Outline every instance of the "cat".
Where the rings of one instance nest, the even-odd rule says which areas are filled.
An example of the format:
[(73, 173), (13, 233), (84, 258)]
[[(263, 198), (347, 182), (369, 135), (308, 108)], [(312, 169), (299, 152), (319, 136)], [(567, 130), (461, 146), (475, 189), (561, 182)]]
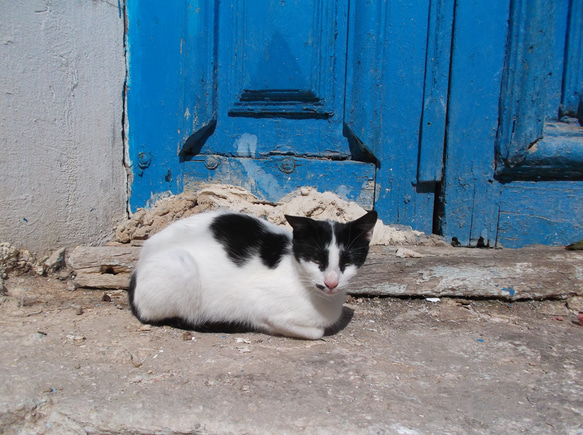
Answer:
[(131, 311), (141, 322), (156, 325), (168, 324), (188, 329), (203, 329), (206, 324), (227, 324), (242, 325), (254, 331), (305, 339), (318, 339), (340, 319), (349, 281), (365, 262), (378, 213), (371, 211), (355, 221), (344, 223), (314, 220), (306, 217), (285, 216), (293, 232), (249, 215), (222, 210), (203, 213), (177, 221), (153, 236), (144, 243), (138, 263), (131, 277), (128, 295)]

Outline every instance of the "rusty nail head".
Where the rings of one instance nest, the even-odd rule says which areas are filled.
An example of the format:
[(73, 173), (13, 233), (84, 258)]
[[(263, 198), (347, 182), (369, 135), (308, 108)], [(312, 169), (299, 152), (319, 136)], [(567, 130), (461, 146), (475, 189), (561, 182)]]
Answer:
[(293, 173), (295, 169), (295, 161), (291, 158), (285, 158), (279, 163), (278, 167), (280, 171), (284, 173), (289, 174)]
[(210, 155), (212, 156), (207, 156), (205, 160), (205, 167), (210, 170), (214, 170), (218, 168), (219, 167), (221, 163), (221, 159), (219, 157)]

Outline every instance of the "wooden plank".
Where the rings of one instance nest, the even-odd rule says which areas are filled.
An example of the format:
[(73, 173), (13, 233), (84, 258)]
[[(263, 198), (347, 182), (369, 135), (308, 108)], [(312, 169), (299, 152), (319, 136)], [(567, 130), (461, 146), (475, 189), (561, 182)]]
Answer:
[(93, 247), (79, 246), (69, 253), (67, 260), (67, 265), (75, 271), (75, 282), (78, 287), (86, 288), (105, 289), (128, 289), (130, 275), (134, 268), (139, 258), (140, 247), (128, 246), (115, 246)]
[(131, 273), (120, 273), (115, 275), (109, 274), (87, 273), (81, 273), (76, 274), (75, 283), (78, 288), (97, 289), (104, 290), (115, 289), (128, 290)]
[(563, 81), (563, 85), (564, 89), (562, 97), (561, 112), (569, 116), (578, 117), (580, 122), (583, 122), (583, 111), (582, 107), (583, 103), (583, 2), (576, 0), (570, 2), (569, 18), (565, 58), (565, 69)]
[(509, 300), (528, 299), (563, 298), (573, 295), (583, 295), (583, 252), (567, 251), (563, 248), (526, 248), (518, 250), (503, 249), (499, 250), (489, 249), (410, 247), (416, 252), (424, 256), (420, 258), (400, 258), (395, 255), (395, 248), (377, 246), (372, 248), (368, 260), (352, 283), (350, 293), (354, 295), (368, 295), (410, 297), (448, 297), (497, 298)]
[(112, 246), (94, 247), (80, 246), (75, 248), (68, 256), (67, 261), (67, 265), (77, 271), (91, 272), (108, 272), (104, 269), (112, 268), (112, 273), (127, 273), (132, 271), (138, 259), (141, 248), (132, 246), (123, 246)]
[[(179, 161), (176, 157), (178, 149), (189, 132), (181, 132), (182, 124), (187, 121), (198, 127), (193, 118), (208, 122), (203, 111), (200, 117), (191, 112), (193, 108), (185, 105), (183, 99), (185, 93), (194, 95), (190, 86), (182, 92), (183, 85), (202, 79), (200, 74), (189, 74), (190, 69), (183, 71), (185, 57), (182, 52), (186, 29), (185, 6), (194, 2), (170, 2), (162, 7), (154, 0), (127, 0), (128, 28), (127, 32), (128, 58), (127, 104), (129, 157), (132, 173), (130, 206), (133, 211), (146, 205), (153, 194), (169, 191), (176, 194), (182, 190)], [(206, 92), (195, 94), (200, 98), (205, 98)], [(190, 13), (193, 19), (202, 15)], [(206, 106), (206, 101), (202, 101), (200, 106)], [(195, 75), (198, 80), (191, 80)]]
[[(514, 250), (472, 249), (462, 248), (409, 246), (398, 251), (396, 247), (373, 246), (366, 263), (351, 284), (349, 293), (356, 295), (411, 297), (443, 297), (498, 298), (510, 300), (525, 299), (561, 298), (583, 294), (583, 252), (543, 247)], [(69, 264), (77, 273), (76, 282), (78, 287), (100, 289), (127, 289), (131, 272), (137, 261), (140, 248), (127, 246), (109, 247), (78, 247), (69, 255)], [(102, 273), (110, 267), (117, 268), (117, 273)]]
[(554, 23), (555, 9), (553, 0), (516, 0), (511, 3), (508, 48), (502, 84), (500, 119), (497, 142), (497, 153), (504, 165), (513, 166), (522, 161), (529, 147), (543, 136), (547, 96), (546, 92), (552, 78), (553, 58), (552, 42), (555, 36), (555, 28)]
[(544, 137), (526, 151), (521, 162), (512, 167), (501, 165), (497, 169), (497, 177), (502, 181), (515, 180), (529, 180), (534, 181), (551, 180), (583, 180), (583, 130), (580, 126), (561, 122), (551, 122), (545, 124)]
[(507, 184), (503, 190), (501, 198), (498, 243), (503, 246), (512, 248), (532, 244), (565, 245), (583, 239), (583, 182), (575, 182), (563, 181), (561, 182), (515, 182)]
[(475, 0), (456, 3), (451, 72), (445, 171), (443, 185), (443, 216), (441, 220), (441, 232), (449, 241), (455, 236), (463, 246), (475, 246), (482, 243), (493, 247), (496, 239), (500, 185), (493, 180), (495, 157), (494, 146), (498, 124), (500, 88), (504, 62), (510, 1)]
[[(425, 75), (430, 2), (426, 0), (414, 2), (371, 2), (361, 9), (356, 2), (351, 2), (355, 9), (357, 28), (354, 33), (360, 33), (360, 42), (366, 42), (366, 38), (370, 38), (366, 51), (359, 53), (360, 47), (355, 47), (357, 54), (349, 67), (354, 67), (352, 99), (350, 103), (350, 127), (366, 146), (370, 148), (381, 163), (376, 178), (377, 185), (375, 207), (383, 221), (387, 223), (410, 225), (413, 229), (431, 233), (433, 225), (433, 210), (435, 186), (431, 183), (425, 184), (417, 182), (417, 170), (419, 155), (419, 141), (421, 118), (423, 107), (423, 83)], [(366, 115), (377, 113), (376, 120), (369, 122), (357, 114), (362, 106), (368, 106)], [(369, 127), (373, 129), (369, 132), (365, 132)]]
[(453, 14), (454, 4), (453, 0), (439, 0), (431, 2), (430, 10), (427, 53), (426, 57), (423, 112), (421, 126), (418, 174), (418, 182), (423, 183), (441, 181), (443, 173), (443, 160), (445, 144), (446, 114), (447, 108), (449, 76), (451, 53), (451, 45), (453, 26)]
[(223, 183), (240, 186), (248, 190), (262, 200), (275, 201), (303, 186), (312, 186), (321, 191), (332, 191), (344, 199), (356, 202), (365, 209), (372, 209), (374, 204), (374, 188), (375, 164), (347, 160), (341, 161), (292, 157), (273, 157), (264, 159), (238, 158), (219, 156), (204, 156), (200, 155), (185, 163), (185, 190), (194, 190), (203, 185), (211, 183)]

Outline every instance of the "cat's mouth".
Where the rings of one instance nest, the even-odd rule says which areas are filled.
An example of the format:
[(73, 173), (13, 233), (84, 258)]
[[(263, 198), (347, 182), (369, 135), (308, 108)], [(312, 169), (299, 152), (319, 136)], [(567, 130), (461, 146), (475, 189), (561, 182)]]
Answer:
[(324, 285), (320, 284), (315, 284), (318, 289), (323, 293), (326, 295), (334, 295), (340, 292), (339, 286), (332, 289), (329, 288)]

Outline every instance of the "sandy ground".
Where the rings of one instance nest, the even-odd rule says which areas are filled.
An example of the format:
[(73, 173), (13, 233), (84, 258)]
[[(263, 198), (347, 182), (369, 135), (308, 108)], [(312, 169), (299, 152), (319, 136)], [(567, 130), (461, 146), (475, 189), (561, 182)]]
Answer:
[(316, 341), (304, 341), (253, 333), (192, 333), (165, 327), (159, 328), (142, 325), (129, 313), (125, 292), (72, 290), (71, 281), (25, 275), (11, 277), (5, 283), (9, 292), (0, 305), (0, 433), (106, 433), (138, 434), (207, 433), (353, 433), (398, 434), (538, 433), (583, 434), (583, 329), (562, 301), (524, 302), (477, 301), (444, 299), (435, 304), (424, 299), (348, 298), (345, 310), (350, 323), (335, 335)]

